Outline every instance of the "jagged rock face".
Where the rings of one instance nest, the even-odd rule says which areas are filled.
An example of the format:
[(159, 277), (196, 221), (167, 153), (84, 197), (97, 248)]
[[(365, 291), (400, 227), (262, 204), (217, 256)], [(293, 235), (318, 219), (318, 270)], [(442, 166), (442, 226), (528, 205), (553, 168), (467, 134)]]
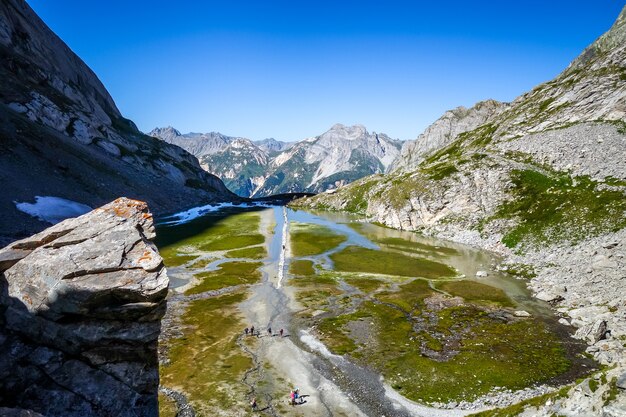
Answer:
[(171, 127), (164, 128), (156, 128), (147, 134), (149, 135), (180, 147), (184, 149), (195, 156), (199, 159), (207, 155), (210, 155), (223, 150), (229, 145), (229, 143), (237, 138), (227, 136), (217, 132), (203, 133), (194, 133), (182, 134), (177, 130)]
[(553, 80), (540, 85), (513, 101), (508, 109), (500, 114), (493, 122), (496, 129), (493, 135), (495, 140), (507, 140), (528, 134), (553, 129), (566, 127), (575, 123), (601, 120), (608, 121), (626, 121), (626, 6), (610, 30), (593, 43), (558, 76)]
[(279, 152), (288, 149), (295, 144), (291, 142), (285, 142), (276, 140), (272, 138), (262, 139), (264, 140), (254, 141), (254, 142), (260, 149), (268, 153)]
[(265, 181), (254, 192), (254, 197), (289, 192), (320, 192), (341, 186), (368, 175), (384, 172), (398, 154), (401, 142), (390, 138), (385, 134), (369, 133), (363, 125), (349, 126), (337, 124), (322, 135), (299, 142), (289, 149), (278, 154), (270, 161)]
[(264, 197), (274, 194), (300, 192), (320, 192), (347, 184), (366, 175), (384, 172), (398, 156), (401, 142), (390, 138), (386, 134), (369, 133), (362, 125), (348, 126), (337, 124), (320, 136), (293, 143), (287, 143), (269, 139), (258, 141), (225, 136), (218, 133), (180, 135), (176, 129), (170, 127), (153, 129), (149, 134), (180, 146), (197, 156), (206, 170), (220, 177), (233, 192), (246, 197)]
[(252, 196), (259, 183), (265, 177), (270, 155), (252, 142), (246, 139), (234, 139), (222, 150), (216, 153), (210, 155), (206, 155), (201, 158), (201, 165), (209, 172), (218, 174), (230, 190), (241, 196)]
[(458, 138), (459, 134), (469, 132), (481, 126), (491, 125), (492, 130), (489, 134), (489, 140), (498, 141), (506, 141), (519, 138), (529, 134), (567, 127), (573, 124), (602, 120), (607, 121), (626, 121), (626, 7), (609, 31), (594, 42), (559, 75), (553, 80), (540, 85), (517, 98), (510, 104), (501, 103), (491, 100), (478, 103), (470, 109), (460, 108), (447, 112), (414, 141), (405, 143), (399, 158), (393, 163), (390, 171), (406, 172), (417, 168), (427, 155), (448, 145)]
[(250, 142), (264, 152), (269, 153), (278, 152), (290, 148), (294, 144), (280, 141), (271, 138), (255, 141), (250, 141), (249, 139), (224, 135), (218, 132), (200, 133), (193, 133), (181, 134), (178, 130), (170, 126), (161, 128), (158, 127), (149, 132), (148, 135), (162, 140), (168, 143), (174, 144), (186, 150), (200, 159), (213, 154), (223, 151), (235, 140), (244, 140)]
[(159, 379), (158, 373), (157, 344), (169, 281), (161, 258), (151, 240), (155, 237), (152, 216), (144, 202), (121, 198), (80, 217), (66, 220), (31, 237), (14, 243), (0, 251), (0, 407), (28, 409), (49, 417), (94, 416), (153, 416), (158, 414), (157, 392)]
[(468, 109), (462, 106), (446, 112), (413, 141), (408, 141), (403, 144), (401, 153), (391, 165), (388, 171), (393, 172), (409, 171), (417, 167), (428, 153), (446, 146), (455, 140), (459, 134), (473, 130), (482, 125), (489, 122), (506, 108), (509, 104), (491, 100), (485, 100)]
[[(66, 129), (71, 124), (74, 128), (74, 137), (78, 140), (89, 141), (89, 137), (99, 136), (98, 127), (111, 125), (111, 118), (121, 117), (113, 100), (95, 74), (55, 35), (47, 27), (23, 0), (3, 1), (0, 7), (0, 42), (3, 59), (10, 60), (3, 67), (27, 79), (3, 78), (3, 102), (8, 103), (18, 111), (26, 113), (31, 120), (38, 120), (59, 129)], [(45, 93), (24, 89), (24, 81), (31, 83), (44, 83), (59, 95), (68, 98), (72, 103), (68, 103), (70, 108), (63, 112)], [(26, 67), (35, 57), (38, 64), (33, 68)]]
[(196, 158), (179, 148), (142, 134), (132, 122), (122, 117), (113, 100), (95, 74), (41, 21), (24, 0), (5, 0), (0, 5), (0, 129), (0, 182), (4, 185), (0, 197), (0, 246), (43, 229), (49, 225), (16, 210), (14, 202), (32, 202), (36, 195), (60, 197), (95, 207), (122, 195), (128, 195), (147, 200), (156, 213), (169, 212), (213, 201), (223, 201), (235, 198), (218, 179), (201, 169)]
[(181, 132), (170, 126), (162, 128), (156, 128), (149, 132), (148, 135), (154, 137), (158, 138), (169, 143), (173, 143), (176, 139), (182, 136)]

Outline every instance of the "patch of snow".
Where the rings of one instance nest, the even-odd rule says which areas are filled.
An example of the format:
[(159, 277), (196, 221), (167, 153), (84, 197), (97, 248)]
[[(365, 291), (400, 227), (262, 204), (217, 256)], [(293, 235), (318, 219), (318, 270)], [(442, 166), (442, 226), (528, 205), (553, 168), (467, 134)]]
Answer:
[(165, 218), (161, 224), (170, 225), (177, 225), (189, 222), (206, 214), (212, 212), (216, 212), (224, 208), (238, 207), (242, 208), (251, 207), (271, 207), (271, 205), (264, 203), (245, 203), (241, 204), (225, 203), (220, 203), (216, 204), (208, 204), (203, 206), (195, 207), (185, 211), (179, 212)]
[(341, 360), (345, 359), (342, 356), (336, 355), (330, 352), (326, 346), (320, 341), (308, 332), (305, 330), (300, 330), (300, 340), (312, 350), (318, 352), (325, 357), (330, 359)]
[(19, 202), (14, 202), (18, 210), (49, 223), (54, 224), (71, 217), (77, 217), (92, 210), (90, 206), (66, 199), (52, 196), (35, 196), (35, 203)]
[(286, 162), (291, 158), (292, 158), (294, 154), (297, 149), (296, 150), (292, 150), (279, 154), (277, 157), (276, 156), (272, 162), (272, 166), (277, 168)]

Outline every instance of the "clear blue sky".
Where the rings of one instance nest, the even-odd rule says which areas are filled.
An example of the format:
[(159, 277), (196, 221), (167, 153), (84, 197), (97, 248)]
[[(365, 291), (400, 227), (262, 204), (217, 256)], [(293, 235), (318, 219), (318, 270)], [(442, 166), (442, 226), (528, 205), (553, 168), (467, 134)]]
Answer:
[(400, 139), (414, 139), (425, 127), (450, 108), (489, 98), (509, 101), (539, 83), (553, 78), (589, 44), (610, 27), (624, 4), (616, 0), (502, 1), (327, 1), (203, 1), (119, 0), (97, 1), (73, 0), (28, 0), (36, 12), (100, 76), (122, 112), (146, 132), (156, 126), (172, 125), (185, 133), (214, 131), (257, 139), (272, 137), (283, 140), (296, 140), (320, 134), (336, 123), (366, 125), (370, 131), (383, 132)]

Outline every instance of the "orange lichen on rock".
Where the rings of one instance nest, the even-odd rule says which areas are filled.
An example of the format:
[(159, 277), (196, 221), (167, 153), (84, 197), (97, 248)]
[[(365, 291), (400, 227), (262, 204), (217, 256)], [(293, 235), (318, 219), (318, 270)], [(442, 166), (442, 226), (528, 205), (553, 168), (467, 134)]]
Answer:
[(139, 212), (144, 212), (143, 217), (144, 219), (148, 218), (146, 214), (151, 218), (151, 214), (148, 212), (148, 208), (147, 203), (142, 201), (131, 199), (124, 197), (120, 197), (108, 205), (101, 208), (106, 211), (111, 211), (115, 214), (120, 217), (129, 218), (133, 216)]

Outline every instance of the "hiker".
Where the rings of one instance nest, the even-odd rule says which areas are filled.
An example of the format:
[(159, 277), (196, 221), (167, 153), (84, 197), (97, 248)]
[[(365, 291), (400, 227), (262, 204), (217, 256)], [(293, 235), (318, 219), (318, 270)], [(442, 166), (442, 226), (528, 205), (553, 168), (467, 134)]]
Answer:
[(256, 411), (257, 409), (257, 401), (255, 396), (251, 401), (250, 404), (253, 411)]
[(250, 333), (253, 337), (254, 335), (254, 326), (251, 326)]
[(248, 327), (247, 327), (244, 329), (245, 335), (248, 335), (249, 331)]
[(290, 403), (292, 406), (295, 405), (295, 394), (293, 390), (291, 390), (290, 393)]
[(283, 330), (281, 327), (280, 332), (280, 337), (283, 337)]
[(299, 397), (299, 389), (297, 388), (295, 388), (294, 393), (294, 403), (297, 402), (297, 401)]
[(267, 331), (269, 336), (272, 336), (272, 331), (271, 327), (268, 327)]

